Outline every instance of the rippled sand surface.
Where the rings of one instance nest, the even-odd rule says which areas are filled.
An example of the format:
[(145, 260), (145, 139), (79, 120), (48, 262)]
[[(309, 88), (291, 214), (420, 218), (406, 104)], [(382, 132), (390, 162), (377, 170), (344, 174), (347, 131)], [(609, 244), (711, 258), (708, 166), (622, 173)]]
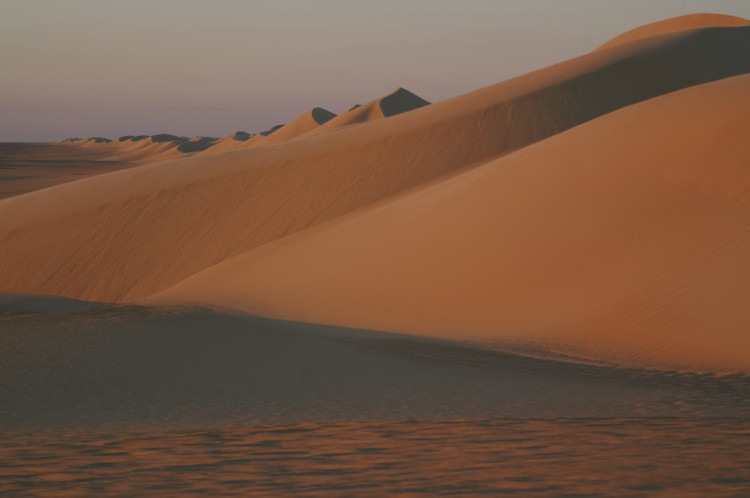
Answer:
[(699, 497), (748, 496), (750, 492), (750, 423), (741, 420), (605, 419), (597, 420), (513, 420), (312, 424), (223, 429), (206, 432), (137, 432), (118, 434), (69, 432), (29, 436), (6, 436), (0, 452), (0, 493), (4, 496), (114, 496), (231, 495), (254, 496), (304, 495), (321, 496), (439, 495), (594, 496), (662, 496)]
[(750, 496), (750, 379), (743, 376), (724, 377), (623, 369), (527, 357), (468, 344), (275, 321), (203, 310), (155, 309), (137, 307), (81, 309), (64, 304), (57, 312), (0, 315), (0, 496), (285, 496), (482, 495), (553, 496)]
[(214, 427), (395, 420), (516, 419), (523, 418), (741, 418), (750, 420), (750, 378), (705, 376), (599, 367), (524, 357), (453, 342), (424, 340), (414, 337), (291, 323), (200, 310), (116, 308), (0, 316), (0, 430), (29, 430), (74, 427), (82, 428), (163, 427), (178, 431)]

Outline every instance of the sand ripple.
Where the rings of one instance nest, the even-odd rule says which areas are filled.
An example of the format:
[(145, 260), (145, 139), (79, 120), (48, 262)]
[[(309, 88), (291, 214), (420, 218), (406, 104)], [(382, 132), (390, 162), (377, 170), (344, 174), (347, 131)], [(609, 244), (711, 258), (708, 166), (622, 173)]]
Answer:
[(604, 419), (598, 420), (402, 422), (315, 424), (226, 429), (196, 433), (146, 432), (112, 436), (71, 431), (60, 434), (5, 438), (0, 453), (0, 494), (32, 496), (123, 496), (210, 495), (273, 496), (293, 494), (315, 496), (433, 496), (437, 495), (598, 496), (747, 496), (750, 490), (749, 422), (733, 420)]

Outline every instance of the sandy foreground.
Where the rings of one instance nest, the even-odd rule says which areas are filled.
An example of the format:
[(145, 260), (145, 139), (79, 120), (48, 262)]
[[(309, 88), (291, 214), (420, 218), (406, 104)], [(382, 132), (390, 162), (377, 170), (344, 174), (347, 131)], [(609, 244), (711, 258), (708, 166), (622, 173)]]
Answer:
[(213, 427), (390, 420), (430, 420), (512, 418), (748, 417), (750, 413), (750, 385), (745, 378), (673, 374), (581, 364), (495, 351), (476, 344), (267, 319), (194, 308), (162, 308), (45, 301), (33, 312), (1, 316), (3, 342), (0, 359), (3, 401), (0, 426), (21, 433), (40, 429), (65, 432), (90, 428), (106, 431), (166, 427), (184, 430)]

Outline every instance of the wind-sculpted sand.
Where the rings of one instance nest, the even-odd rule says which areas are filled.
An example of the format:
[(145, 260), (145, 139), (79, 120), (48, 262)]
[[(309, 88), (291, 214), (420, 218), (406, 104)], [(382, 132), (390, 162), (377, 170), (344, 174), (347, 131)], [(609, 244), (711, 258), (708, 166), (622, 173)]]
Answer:
[(339, 129), (313, 137), (289, 141), (285, 146), (262, 147), (165, 161), (63, 185), (0, 202), (0, 291), (49, 294), (103, 301), (124, 301), (147, 297), (228, 258), (312, 226), (490, 160), (624, 106), (688, 86), (749, 71), (748, 28), (721, 28), (653, 38), (597, 52), (462, 96), (391, 117)]
[(503, 418), (614, 417), (750, 418), (750, 380), (744, 376), (724, 377), (651, 372), (531, 358), (461, 342), (271, 320), (199, 309), (128, 307), (102, 307), (101, 303), (40, 302), (34, 310), (26, 300), (27, 314), (0, 313), (3, 346), (0, 350), (0, 426), (7, 430), (98, 428), (117, 431), (127, 427), (191, 429), (211, 426), (390, 420), (431, 420)]
[(157, 302), (194, 302), (285, 319), (453, 338), (536, 342), (587, 356), (637, 366), (738, 371), (750, 371), (750, 305), (750, 271), (744, 257), (750, 250), (750, 141), (750, 76), (740, 76), (683, 90), (623, 109), (400, 199), (282, 239), (208, 269), (153, 298)]
[(663, 34), (695, 29), (699, 29), (709, 27), (738, 27), (750, 25), (750, 21), (739, 17), (717, 14), (707, 14), (692, 14), (664, 20), (641, 26), (620, 35), (602, 45), (599, 50), (634, 41)]
[(317, 107), (296, 118), (268, 136), (263, 137), (256, 142), (254, 146), (264, 146), (284, 142), (295, 138), (319, 127), (335, 118), (337, 115), (319, 107)]
[(245, 428), (230, 427), (188, 432), (134, 431), (114, 434), (68, 431), (51, 440), (45, 435), (11, 436), (0, 449), (0, 475), (0, 493), (47, 497), (51, 493), (79, 496), (287, 496), (415, 496), (472, 495), (541, 497), (579, 496), (720, 497), (743, 497), (750, 484), (747, 473), (750, 461), (746, 446), (750, 431), (733, 420), (653, 420), (613, 419), (607, 420), (460, 420), (448, 422), (394, 421), (371, 423), (307, 424)]
[(580, 57), (441, 102), (431, 103), (402, 88), (337, 115), (316, 107), (289, 122), (218, 138), (161, 134), (65, 140), (57, 144), (0, 144), (0, 494), (11, 496), (284, 496), (483, 495), (556, 496), (747, 496), (750, 401), (750, 30), (747, 20), (702, 13), (641, 26)]

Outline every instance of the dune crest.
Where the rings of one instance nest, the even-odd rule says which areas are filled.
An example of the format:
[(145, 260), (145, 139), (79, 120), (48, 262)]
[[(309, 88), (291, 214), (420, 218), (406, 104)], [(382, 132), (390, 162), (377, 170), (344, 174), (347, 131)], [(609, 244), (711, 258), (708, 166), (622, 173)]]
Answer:
[(431, 103), (404, 88), (400, 87), (387, 95), (371, 101), (363, 105), (355, 105), (346, 112), (307, 132), (302, 136), (311, 136), (320, 134), (334, 129), (375, 120), (387, 118), (429, 105)]
[(750, 25), (750, 21), (746, 19), (738, 17), (719, 14), (714, 14), (703, 13), (699, 14), (691, 14), (659, 21), (642, 26), (626, 32), (620, 35), (600, 46), (597, 50), (606, 49), (618, 45), (654, 36), (678, 31), (714, 27), (738, 27)]
[(750, 74), (686, 89), (625, 108), (396, 201), (280, 240), (201, 272), (151, 300), (227, 307), (274, 318), (460, 339), (524, 342), (624, 365), (750, 372), (750, 306), (750, 269), (745, 258), (750, 252), (750, 149)]

